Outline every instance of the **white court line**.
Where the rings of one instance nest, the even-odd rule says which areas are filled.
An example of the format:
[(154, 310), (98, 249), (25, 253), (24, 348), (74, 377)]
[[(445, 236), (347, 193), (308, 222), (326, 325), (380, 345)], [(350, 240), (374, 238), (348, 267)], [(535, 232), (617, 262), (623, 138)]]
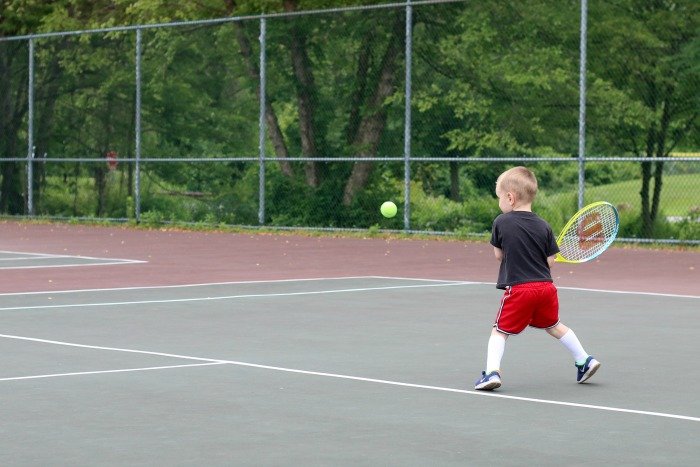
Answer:
[(695, 417), (676, 414), (638, 410), (596, 405), (515, 396), (445, 387), (409, 383), (339, 374), (296, 369), (229, 360), (213, 359), (130, 349), (125, 349), (79, 344), (19, 336), (0, 334), (0, 337), (74, 347), (88, 348), (173, 357), (215, 363), (224, 363), (232, 365), (307, 375), (333, 378), (411, 388), (497, 398), (544, 404), (581, 408), (613, 412), (651, 416), (698, 422), (700, 422), (700, 417)]
[(110, 347), (81, 344), (50, 340), (20, 336), (0, 334), (0, 337), (4, 338), (27, 341), (36, 342), (73, 347), (122, 352), (131, 353), (153, 355), (159, 356), (184, 359), (218, 363), (229, 363), (228, 361), (208, 358), (201, 358), (176, 354), (165, 353), (149, 351), (143, 351), (139, 350)]
[(0, 261), (4, 261), (23, 260), (29, 260), (42, 259), (46, 257), (39, 257), (39, 258), (36, 256), (27, 257), (23, 257), (19, 256), (21, 257), (0, 258)]
[(618, 294), (629, 294), (634, 295), (653, 296), (662, 297), (683, 298), (700, 299), (700, 295), (685, 295), (681, 294), (661, 293), (649, 292), (627, 291), (610, 290), (600, 289), (583, 288), (571, 287), (561, 287), (557, 286), (558, 289), (562, 289), (579, 291), (592, 292), (596, 292)]
[[(486, 285), (495, 286), (496, 282), (468, 281), (441, 279), (433, 279), (387, 276), (342, 276), (338, 277), (327, 277), (292, 279), (237, 281), (172, 285), (150, 286), (140, 286), (113, 288), (80, 289), (68, 290), (0, 293), (0, 296), (53, 294), (81, 293), (90, 292), (134, 290), (161, 289), (195, 287), (201, 287), (223, 285), (275, 283), (336, 280), (355, 279), (375, 279), (398, 280), (445, 283), (451, 285)], [(558, 289), (590, 292), (635, 295), (699, 299), (699, 295), (686, 295), (680, 294), (614, 290), (557, 286)]]
[(78, 264), (68, 264), (46, 265), (20, 266), (0, 267), (0, 270), (29, 269), (52, 268), (80, 267), (93, 266), (117, 265), (128, 264), (133, 264), (144, 263), (147, 261), (131, 260), (118, 260), (120, 261), (108, 262), (101, 262)]
[[(28, 295), (49, 294), (59, 294), (110, 291), (146, 290), (151, 289), (163, 289), (212, 286), (225, 285), (248, 284), (277, 283), (297, 282), (320, 281), (329, 281), (353, 279), (373, 279), (380, 276), (342, 276), (340, 277), (330, 277), (312, 278), (290, 279), (260, 280), (234, 281), (171, 285), (143, 286), (139, 286), (108, 288), (80, 289), (51, 291), (16, 292), (0, 293), (0, 296)], [(445, 281), (438, 282), (452, 283), (460, 281)], [(395, 278), (387, 277), (386, 279), (399, 279)], [(426, 279), (425, 282), (435, 281)], [(422, 281), (424, 279), (416, 279)]]
[(37, 257), (54, 256), (51, 254), (37, 253), (21, 251), (7, 250), (0, 250), (0, 253), (14, 254), (21, 255), (27, 255), (35, 257), (39, 256)]
[(0, 381), (12, 381), (34, 379), (39, 379), (70, 376), (89, 375), (99, 374), (118, 373), (134, 372), (181, 368), (207, 366), (227, 364), (227, 362), (207, 362), (209, 363), (187, 364), (152, 367), (131, 368), (127, 369), (105, 370), (64, 373), (27, 376), (15, 377), (0, 378)]
[(484, 284), (481, 282), (476, 282), (460, 280), (433, 279), (417, 278), (406, 277), (386, 276), (366, 276), (366, 278), (382, 279), (395, 280), (418, 281), (427, 282), (457, 283), (466, 284)]
[[(667, 293), (632, 291), (625, 291), (604, 289), (584, 288), (564, 286), (558, 286), (554, 280), (554, 283), (558, 290), (569, 290), (602, 293), (621, 294), (634, 295), (651, 296), (677, 298), (683, 298), (700, 299), (700, 295), (690, 295)], [(496, 282), (464, 281), (457, 283), (464, 285), (488, 285), (495, 286)], [(374, 277), (384, 279), (392, 279), (392, 277), (382, 276), (371, 276)], [(397, 277), (394, 279), (406, 280), (410, 280), (410, 278)], [(430, 279), (415, 279), (418, 280), (424, 280), (428, 281)]]
[(143, 263), (148, 262), (143, 260), (135, 260), (131, 259), (115, 258), (97, 257), (81, 255), (70, 255), (58, 254), (38, 253), (24, 252), (14, 251), (0, 250), (0, 253), (18, 254), (27, 255), (38, 257), (37, 259), (48, 258), (75, 258), (97, 260), (115, 261), (122, 262), (134, 262)]
[(0, 270), (31, 269), (50, 268), (80, 267), (89, 266), (98, 266), (147, 263), (147, 261), (140, 260), (113, 258), (105, 258), (77, 255), (71, 255), (49, 254), (1, 250), (0, 253), (16, 254), (21, 255), (29, 255), (24, 257), (0, 258), (0, 261), (21, 260), (56, 259), (78, 259), (99, 261), (94, 263), (80, 264), (51, 264), (39, 265), (17, 266), (0, 267)]
[(99, 302), (80, 304), (46, 305), (7, 307), (0, 308), (1, 311), (44, 309), (71, 308), (107, 306), (117, 306), (136, 305), (160, 303), (175, 303), (205, 301), (225, 300), (247, 298), (282, 297), (327, 294), (371, 291), (380, 290), (438, 287), (461, 285), (464, 283), (458, 282), (453, 283), (448, 283), (415, 285), (393, 286), (341, 289), (336, 289), (315, 291), (293, 292), (258, 294), (248, 294), (189, 298), (133, 301), (113, 302)]

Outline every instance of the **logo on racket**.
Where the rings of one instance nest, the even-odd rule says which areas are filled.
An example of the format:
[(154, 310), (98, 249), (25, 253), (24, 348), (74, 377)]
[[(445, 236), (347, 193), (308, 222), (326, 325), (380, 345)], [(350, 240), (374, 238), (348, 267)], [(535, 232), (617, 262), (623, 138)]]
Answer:
[(593, 212), (579, 219), (577, 230), (579, 244), (579, 248), (586, 250), (596, 247), (605, 241), (605, 235), (604, 228), (600, 213), (596, 212)]

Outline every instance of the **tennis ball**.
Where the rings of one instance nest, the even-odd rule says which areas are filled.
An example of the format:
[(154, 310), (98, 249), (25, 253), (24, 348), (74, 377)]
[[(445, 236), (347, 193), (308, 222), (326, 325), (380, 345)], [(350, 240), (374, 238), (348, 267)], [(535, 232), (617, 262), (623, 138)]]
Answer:
[(397, 213), (397, 207), (394, 203), (390, 201), (385, 201), (381, 206), (380, 210), (382, 215), (387, 218), (391, 218), (395, 216)]

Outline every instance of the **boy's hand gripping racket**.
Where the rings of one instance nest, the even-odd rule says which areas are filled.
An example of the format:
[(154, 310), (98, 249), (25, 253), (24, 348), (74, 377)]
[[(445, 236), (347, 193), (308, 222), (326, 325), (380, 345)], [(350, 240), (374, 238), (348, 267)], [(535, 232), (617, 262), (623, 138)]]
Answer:
[(619, 226), (619, 216), (615, 207), (607, 202), (596, 202), (586, 206), (577, 212), (567, 223), (556, 240), (560, 250), (554, 261), (568, 263), (580, 263), (592, 260), (604, 252), (614, 240), (617, 234)]

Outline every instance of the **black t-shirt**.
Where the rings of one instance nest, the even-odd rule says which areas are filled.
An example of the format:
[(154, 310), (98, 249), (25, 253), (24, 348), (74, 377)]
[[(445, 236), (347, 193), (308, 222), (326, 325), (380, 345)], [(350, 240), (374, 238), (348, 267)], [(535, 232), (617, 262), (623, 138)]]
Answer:
[(551, 228), (548, 223), (534, 213), (527, 211), (511, 211), (511, 212), (499, 215), (494, 221), (490, 243), (504, 252), (500, 267), (497, 284), (497, 288), (504, 289), (508, 286), (529, 282), (552, 281), (550, 270), (547, 258), (555, 254), (559, 251)]

